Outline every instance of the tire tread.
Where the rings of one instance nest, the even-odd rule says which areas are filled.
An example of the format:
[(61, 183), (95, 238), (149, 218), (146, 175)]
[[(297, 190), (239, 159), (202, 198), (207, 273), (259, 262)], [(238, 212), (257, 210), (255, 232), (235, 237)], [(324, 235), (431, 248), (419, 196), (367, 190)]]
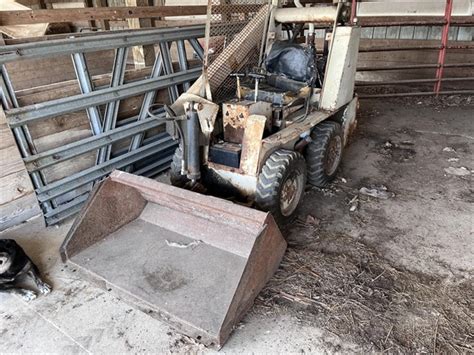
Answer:
[(326, 175), (324, 168), (324, 162), (326, 150), (332, 137), (335, 135), (341, 135), (341, 127), (339, 123), (332, 121), (323, 121), (316, 126), (311, 134), (312, 141), (306, 148), (306, 154), (305, 154), (307, 166), (307, 179), (309, 184), (319, 187), (325, 187), (334, 179), (335, 173), (331, 176)]
[(284, 177), (286, 172), (300, 164), (305, 168), (304, 156), (296, 152), (284, 149), (280, 149), (271, 154), (265, 163), (258, 178), (255, 201), (258, 207), (263, 210), (271, 212), (278, 223), (288, 222), (288, 218), (286, 218), (281, 214), (280, 207), (280, 198), (279, 196), (281, 185), (284, 181)]

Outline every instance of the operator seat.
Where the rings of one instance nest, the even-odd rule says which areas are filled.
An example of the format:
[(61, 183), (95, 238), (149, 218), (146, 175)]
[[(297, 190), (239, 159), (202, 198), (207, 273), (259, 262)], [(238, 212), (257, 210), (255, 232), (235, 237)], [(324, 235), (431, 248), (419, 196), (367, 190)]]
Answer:
[[(321, 87), (321, 75), (324, 64), (322, 60), (317, 60), (313, 48), (286, 41), (278, 41), (273, 44), (265, 62), (266, 72), (266, 78), (264, 82), (260, 84), (260, 89), (258, 95), (258, 100), (272, 102), (276, 104), (287, 105), (308, 97), (311, 92), (311, 86), (317, 88)], [(254, 99), (254, 90), (248, 88), (244, 88), (244, 98), (249, 99)]]

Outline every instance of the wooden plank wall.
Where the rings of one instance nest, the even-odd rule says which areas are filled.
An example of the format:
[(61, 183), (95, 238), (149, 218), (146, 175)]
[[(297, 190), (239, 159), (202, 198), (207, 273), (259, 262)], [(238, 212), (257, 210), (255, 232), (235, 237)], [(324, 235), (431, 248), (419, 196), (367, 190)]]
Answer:
[(0, 231), (4, 230), (30, 219), (41, 216), (42, 212), (38, 204), (30, 178), (23, 163), (21, 155), (18, 149), (12, 132), (8, 126), (5, 117), (4, 110), (0, 107), (0, 211)]
[[(35, 147), (39, 153), (83, 139), (92, 135), (88, 117), (84, 110), (59, 116), (28, 125)], [(27, 87), (21, 90), (16, 90), (16, 94), (20, 107), (80, 94), (80, 90), (76, 79), (72, 79), (44, 85)], [(73, 159), (56, 164), (43, 170), (47, 182), (51, 183), (93, 166), (96, 160), (96, 152), (89, 152)], [(93, 67), (96, 63), (100, 63), (100, 59), (107, 56), (113, 58), (113, 50), (108, 54), (102, 52), (88, 53), (87, 60), (90, 71), (95, 74), (92, 78), (94, 87), (104, 87), (110, 84), (112, 64), (104, 64)], [(25, 83), (29, 81), (38, 84), (43, 84), (49, 80), (36, 71), (23, 71), (25, 75), (21, 75), (22, 71), (22, 65), (31, 66), (26, 60), (15, 63), (15, 71), (10, 75), (13, 84), (16, 88), (16, 77)], [(123, 119), (138, 115), (144, 95), (138, 95), (121, 101), (117, 118), (119, 122)], [(128, 69), (125, 74), (124, 82), (128, 82), (149, 77), (151, 70), (151, 66), (141, 69)], [(57, 199), (57, 203), (63, 203), (87, 191), (88, 185), (76, 190)], [(114, 143), (113, 152), (129, 145), (129, 138)], [(167, 90), (163, 90), (158, 93), (157, 102), (168, 102), (168, 95)], [(69, 67), (66, 72), (58, 76), (64, 78), (75, 77), (70, 71), (73, 63), (69, 63)], [(61, 58), (51, 58), (53, 67), (57, 59), (59, 64), (63, 63)], [(106, 106), (101, 106), (100, 111), (104, 112)], [(58, 66), (64, 69), (66, 66)]]
[[(358, 62), (358, 68), (369, 67), (396, 67), (409, 65), (432, 64), (436, 64), (438, 60), (438, 49), (433, 50), (411, 50), (397, 51), (365, 52), (359, 53)], [(356, 81), (376, 81), (399, 80), (424, 79), (435, 79), (436, 68), (428, 69), (400, 70), (376, 71), (361, 71), (356, 74)], [(421, 46), (439, 45), (440, 41), (414, 40), (376, 39), (361, 39), (360, 46), (361, 51), (365, 48)], [(461, 63), (474, 63), (474, 48), (466, 48), (462, 49), (448, 49), (446, 56), (446, 63), (450, 64)], [(458, 68), (444, 68), (444, 78), (474, 77), (474, 65), (470, 67)], [(472, 88), (472, 81), (467, 81), (461, 82), (444, 82), (442, 87), (451, 90)], [(452, 41), (448, 44), (463, 46), (472, 46), (473, 42)], [(415, 87), (426, 87), (428, 91), (432, 89), (433, 83), (415, 85)], [(361, 93), (372, 90), (367, 88), (359, 88), (357, 92)]]
[[(25, 169), (12, 134), (5, 121), (4, 113), (0, 110), (0, 207), (0, 230), (41, 214), (31, 182)], [(12, 80), (20, 106), (24, 106), (78, 94), (80, 90), (74, 74), (73, 65), (69, 56), (27, 61), (7, 64), (7, 69)], [(80, 111), (42, 121), (41, 123), (28, 125), (38, 152), (42, 152), (92, 135), (86, 111)], [(400, 52), (360, 53), (358, 66), (374, 66), (431, 63), (436, 63), (438, 51), (424, 52), (404, 51)], [(114, 54), (113, 50), (86, 54), (86, 59), (96, 87), (101, 87), (109, 85)], [(96, 156), (94, 151), (68, 161), (63, 162), (44, 170), (48, 184), (94, 165)], [(434, 78), (434, 69), (425, 70), (369, 72), (358, 73), (357, 80), (381, 80), (419, 78)], [(168, 17), (162, 21), (163, 8), (155, 7), (148, 9), (134, 7), (132, 12), (128, 9), (121, 9), (123, 18), (136, 18), (144, 14), (155, 18), (155, 24), (160, 27), (167, 25)], [(120, 103), (118, 120), (137, 115), (140, 109), (143, 95), (124, 100)], [(361, 43), (361, 47), (428, 44), (427, 41), (415, 41), (364, 39)], [(132, 55), (130, 50), (129, 66), (125, 76), (125, 82), (139, 79), (149, 76), (150, 72), (149, 62), (145, 68), (134, 69)], [(465, 62), (472, 62), (473, 50), (448, 50), (448, 63)], [(94, 9), (77, 10), (88, 16), (93, 15), (93, 19), (97, 22), (108, 20), (114, 21), (114, 17), (102, 10)], [(19, 16), (15, 17), (0, 14), (0, 21), (32, 22), (39, 21), (38, 17)], [(474, 76), (473, 67), (464, 69), (446, 69), (446, 76)], [(87, 186), (79, 191), (74, 191), (57, 202), (64, 202), (75, 195), (85, 192)], [(169, 15), (183, 15), (180, 7), (168, 7)], [(157, 102), (168, 102), (167, 90), (160, 92)], [(115, 150), (128, 146), (129, 140), (124, 140), (113, 145)], [(202, 14), (203, 8), (186, 8), (196, 15)], [(70, 11), (63, 11), (67, 21), (71, 15)], [(35, 12), (37, 16), (47, 16), (46, 12)], [(183, 3), (170, 0), (171, 5)], [(51, 6), (52, 1), (46, 0), (45, 4)], [(176, 56), (174, 46), (171, 51)]]
[[(75, 75), (72, 61), (69, 55), (45, 59), (25, 60), (7, 64), (7, 69), (20, 107), (80, 94), (80, 89)], [(1, 189), (0, 207), (2, 228), (7, 228), (35, 215), (42, 215), (32, 185), (8, 126), (3, 122), (1, 133), (1, 167), (5, 166), (0, 181)], [(83, 139), (92, 135), (88, 117), (85, 111), (79, 111), (27, 125), (36, 149), (39, 153)], [(91, 74), (94, 87), (99, 88), (108, 87), (110, 83), (115, 50), (86, 53), (86, 61)], [(59, 163), (42, 170), (48, 184), (93, 166), (96, 160), (96, 152), (89, 152), (71, 160)], [(143, 94), (120, 101), (118, 121), (138, 114), (143, 100)], [(151, 70), (151, 65), (137, 70), (133, 63), (132, 51), (130, 51), (124, 83), (149, 77)], [(57, 198), (55, 202), (61, 204), (88, 191), (88, 185)], [(129, 138), (113, 144), (113, 153), (129, 145)], [(158, 93), (157, 102), (169, 102), (167, 89)], [(192, 50), (188, 47), (189, 66), (200, 65), (198, 61), (192, 58)], [(16, 150), (15, 161), (10, 161), (12, 155), (12, 150)], [(7, 134), (11, 136), (8, 141), (2, 137)], [(161, 129), (156, 129), (147, 134), (157, 133)], [(98, 108), (104, 113), (105, 105)], [(176, 53), (173, 45), (171, 53)], [(174, 69), (179, 70), (176, 63)]]
[[(15, 90), (21, 90), (70, 80), (75, 78), (74, 69), (71, 56), (61, 56), (52, 58), (26, 60), (9, 63), (5, 66), (14, 85)], [(103, 51), (90, 53), (86, 53), (86, 59), (91, 75), (98, 75), (111, 72), (114, 59), (114, 51)]]
[[(18, 101), (20, 106), (30, 105), (63, 97), (80, 94), (79, 85), (75, 79), (74, 68), (70, 56), (59, 56), (61, 57), (20, 61), (7, 64), (7, 69), (15, 89)], [(88, 118), (85, 111), (80, 111), (46, 120), (42, 122), (28, 126), (35, 146), (39, 153), (76, 141), (83, 139), (92, 135)], [(80, 156), (71, 161), (66, 161), (48, 168), (43, 171), (46, 181), (50, 183), (95, 165), (96, 155), (94, 151)], [(91, 75), (100, 75), (111, 72), (114, 58), (114, 50), (86, 53), (86, 59)], [(80, 189), (57, 199), (56, 203), (62, 203), (77, 195), (87, 192), (88, 185)], [(95, 85), (107, 85), (111, 79), (107, 83), (103, 80)]]

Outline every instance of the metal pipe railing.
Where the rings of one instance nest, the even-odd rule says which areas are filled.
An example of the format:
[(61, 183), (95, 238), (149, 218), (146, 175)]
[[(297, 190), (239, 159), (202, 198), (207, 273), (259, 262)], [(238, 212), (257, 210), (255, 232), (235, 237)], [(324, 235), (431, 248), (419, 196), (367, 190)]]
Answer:
[[(156, 91), (150, 91), (145, 93), (141, 108), (138, 116), (138, 120), (145, 120), (148, 116), (148, 111), (150, 107), (155, 100), (156, 96)], [(150, 77), (154, 79), (158, 78), (163, 72), (163, 61), (161, 53), (157, 55)], [(136, 149), (141, 145), (144, 137), (144, 133), (139, 133), (132, 138), (130, 146), (129, 151)], [(129, 167), (127, 167), (125, 171), (130, 171)]]
[[(187, 58), (185, 45), (184, 41), (177, 41), (178, 59), (179, 64), (181, 72), (182, 71), (184, 71), (188, 70), (188, 63)], [(190, 88), (190, 82), (187, 82), (183, 83), (183, 88), (185, 92)]]
[(178, 28), (173, 28), (127, 31), (118, 33), (98, 34), (93, 36), (69, 38), (4, 46), (0, 46), (0, 64), (21, 60), (52, 57), (63, 55), (70, 55), (74, 53), (83, 53), (113, 49), (124, 47), (140, 46), (165, 42), (170, 42), (200, 38), (204, 36), (205, 25), (197, 25)]
[(101, 148), (123, 139), (128, 138), (138, 133), (150, 130), (164, 124), (163, 122), (155, 119), (149, 119), (151, 120), (139, 121), (93, 136), (71, 143), (34, 155), (24, 158), (26, 168), (30, 172), (41, 170), (61, 162)]
[[(5, 65), (0, 65), (0, 101), (6, 113), (8, 110), (18, 106), (18, 102), (16, 98), (14, 90), (6, 69)], [(16, 141), (21, 154), (23, 158), (28, 157), (37, 152), (28, 129), (27, 127), (17, 127), (12, 129)], [(46, 184), (46, 177), (40, 172), (35, 172), (30, 175), (34, 189), (41, 188)], [(47, 212), (52, 210), (55, 206), (55, 200), (49, 201), (42, 204), (43, 209)]]
[[(118, 87), (124, 83), (124, 79), (125, 73), (128, 50), (128, 48), (122, 47), (116, 50), (111, 79), (110, 87)], [(104, 119), (103, 131), (107, 132), (115, 128), (119, 109), (120, 100), (118, 100), (107, 103), (105, 110)], [(112, 145), (110, 144), (106, 147), (105, 160), (99, 160), (99, 164), (100, 163), (109, 159), (111, 155)]]
[[(145, 132), (151, 132), (165, 122), (149, 118), (149, 107), (155, 102), (157, 90), (173, 88), (171, 98), (175, 100), (179, 96), (178, 85), (191, 83), (201, 75), (201, 68), (188, 68), (186, 49), (183, 41), (188, 41), (198, 56), (202, 59), (203, 51), (197, 39), (204, 35), (204, 25), (175, 28), (127, 31), (89, 36), (80, 36), (4, 46), (0, 46), (0, 65), (18, 60), (54, 57), (58, 55), (71, 55), (81, 94), (48, 101), (22, 107), (13, 104), (8, 95), (10, 85), (5, 84), (5, 80), (0, 80), (0, 95), (4, 103), (6, 120), (16, 135), (27, 168), (33, 181), (38, 200), (43, 207), (45, 219), (48, 225), (55, 223), (77, 212), (86, 199), (87, 192), (74, 196), (71, 192), (86, 186), (88, 191), (91, 183), (98, 181), (115, 169), (128, 168), (138, 163), (138, 173), (149, 175), (162, 171), (169, 166), (172, 154), (177, 145), (167, 133), (155, 133), (150, 137), (143, 139)], [(27, 133), (28, 124), (82, 110), (87, 112), (93, 136), (40, 153), (34, 149), (33, 138)], [(126, 66), (127, 50), (131, 45), (158, 44), (163, 50), (157, 55), (151, 74), (148, 78), (124, 83), (124, 75)], [(84, 53), (107, 50), (115, 48), (115, 56), (110, 85), (98, 87), (93, 85)], [(95, 166), (47, 184), (43, 174), (45, 169), (95, 150), (101, 152)], [(144, 94), (144, 100), (139, 114), (117, 122), (118, 108), (121, 99)], [(179, 67), (181, 71), (174, 72), (169, 48), (173, 41), (178, 41)], [(112, 143), (132, 137), (130, 147), (112, 154), (111, 149)], [(55, 202), (59, 197), (63, 201), (59, 206)]]
[[(412, 64), (408, 65), (385, 66), (371, 67), (367, 66), (358, 67), (357, 70), (358, 72), (371, 71), (386, 71), (401, 70), (424, 69), (434, 69), (439, 68), (440, 64)], [(474, 67), (474, 63), (453, 63), (449, 64), (444, 64), (444, 68), (463, 68)]]
[(160, 151), (168, 148), (177, 146), (177, 143), (168, 135), (159, 140), (122, 155), (109, 160), (105, 162), (79, 172), (49, 184), (37, 190), (37, 194), (39, 202), (45, 202), (81, 187), (97, 180), (108, 174), (114, 170), (122, 168), (136, 162), (138, 158), (142, 159), (156, 154)]
[(464, 81), (473, 81), (474, 77), (456, 77), (458, 78), (425, 79), (412, 79), (402, 80), (380, 81), (356, 82), (355, 85), (359, 87), (365, 86), (394, 85), (419, 84), (428, 83), (434, 83), (440, 80), (444, 82), (451, 81), (449, 82), (457, 81), (455, 82)]
[[(440, 45), (423, 45), (419, 46), (407, 46), (399, 47), (401, 46), (383, 47), (379, 47), (375, 46), (368, 48), (360, 48), (359, 53), (383, 52), (401, 51), (432, 50), (439, 50), (443, 47)], [(474, 49), (474, 44), (456, 44), (454, 45), (445, 45), (446, 49), (455, 49), (453, 50), (460, 49), (458, 50)]]
[[(358, 98), (362, 99), (385, 98), (403, 97), (418, 96), (437, 96), (436, 92), (404, 92), (402, 93), (398, 93), (376, 94), (358, 94)], [(474, 94), (474, 90), (450, 90), (446, 91), (439, 91), (438, 95), (470, 95)]]
[(73, 112), (108, 103), (113, 101), (120, 100), (148, 92), (166, 88), (170, 86), (197, 79), (201, 73), (201, 68), (194, 68), (184, 72), (180, 72), (169, 75), (162, 76), (159, 80), (155, 79), (147, 79), (125, 84), (117, 88), (112, 87), (88, 93), (81, 95), (77, 95), (28, 106), (10, 110), (6, 112), (7, 119), (11, 127), (17, 127), (49, 118)]
[[(82, 94), (89, 94), (94, 91), (92, 82), (86, 62), (85, 57), (83, 53), (72, 53), (72, 59), (76, 75), (79, 85)], [(85, 108), (89, 119), (91, 130), (94, 135), (98, 135), (103, 132), (102, 119), (100, 111), (98, 106), (90, 106)], [(106, 155), (106, 149), (103, 147), (99, 149), (97, 156), (97, 162), (100, 163), (105, 161)]]
[(448, 43), (449, 39), (448, 37), (451, 20), (452, 11), (453, 5), (453, 0), (446, 0), (446, 6), (444, 18), (446, 22), (443, 27), (441, 39), (441, 48), (439, 52), (438, 63), (439, 66), (436, 71), (436, 77), (437, 81), (434, 86), (434, 90), (438, 95), (440, 91), (443, 77), (445, 60), (446, 56), (446, 47)]
[[(435, 50), (439, 51), (437, 64), (414, 64), (386, 66), (373, 66), (359, 67), (357, 72), (393, 71), (397, 70), (432, 69), (436, 70), (435, 78), (406, 79), (402, 80), (368, 81), (360, 81), (355, 83), (358, 88), (380, 86), (422, 84), (434, 83), (435, 84), (432, 92), (424, 92), (386, 93), (365, 95), (359, 92), (359, 98), (377, 98), (428, 95), (453, 94), (469, 94), (470, 90), (456, 90), (442, 91), (441, 86), (443, 82), (464, 82), (474, 80), (474, 77), (469, 76), (465, 77), (444, 77), (444, 68), (467, 68), (474, 67), (474, 63), (452, 63), (446, 64), (446, 53), (448, 49), (474, 49), (474, 45), (469, 43), (453, 44), (449, 44), (449, 29), (453, 19), (452, 16), (453, 0), (446, 0), (445, 12), (440, 24), (444, 26), (441, 37), (441, 43), (437, 45), (400, 46), (382, 47), (372, 46), (368, 48), (359, 48), (360, 53), (390, 52), (403, 51), (422, 51)], [(410, 20), (410, 25), (425, 25), (432, 24), (441, 20), (432, 17), (422, 18), (416, 17), (415, 22)], [(355, 16), (354, 9), (357, 5), (357, 0), (352, 1), (352, 7), (351, 19)], [(382, 25), (387, 26), (392, 24), (384, 20)], [(465, 23), (474, 24), (474, 20), (472, 18)], [(370, 27), (377, 26), (372, 21)], [(396, 25), (407, 25), (407, 23), (399, 23)], [(365, 20), (365, 24), (369, 23)]]
[[(163, 60), (163, 67), (165, 75), (172, 75), (174, 72), (171, 56), (169, 48), (169, 44), (166, 42), (160, 42), (160, 50), (161, 56)], [(171, 84), (168, 88), (170, 99), (172, 102), (176, 101), (179, 96), (179, 92), (178, 88), (176, 84), (172, 85)]]

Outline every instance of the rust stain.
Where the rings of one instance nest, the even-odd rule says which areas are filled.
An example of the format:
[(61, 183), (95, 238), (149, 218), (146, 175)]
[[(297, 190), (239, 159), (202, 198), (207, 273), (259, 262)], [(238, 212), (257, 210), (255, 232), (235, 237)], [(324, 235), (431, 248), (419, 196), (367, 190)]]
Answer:
[(242, 143), (246, 121), (250, 114), (249, 105), (245, 103), (237, 103), (233, 104), (224, 104), (223, 110), (223, 114), (224, 136), (225, 141), (236, 143)]

